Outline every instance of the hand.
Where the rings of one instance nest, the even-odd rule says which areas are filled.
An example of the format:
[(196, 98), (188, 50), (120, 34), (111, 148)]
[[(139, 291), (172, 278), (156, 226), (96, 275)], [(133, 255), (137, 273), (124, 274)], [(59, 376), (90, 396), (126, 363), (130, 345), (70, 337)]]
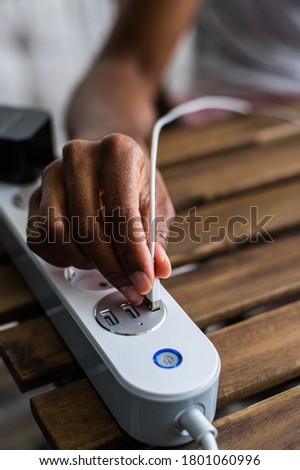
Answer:
[(164, 278), (169, 276), (171, 269), (169, 260), (165, 252), (168, 229), (168, 221), (174, 214), (173, 207), (159, 172), (157, 172), (157, 182), (156, 215), (163, 218), (164, 222), (160, 222), (155, 253), (155, 273), (148, 246), (147, 239), (149, 216), (149, 190), (150, 162), (142, 148), (130, 137), (120, 134), (112, 134), (99, 141), (92, 142), (81, 140), (71, 141), (65, 146), (62, 159), (54, 162), (47, 167), (43, 173), (41, 186), (33, 193), (30, 203), (27, 238), (28, 246), (37, 254), (51, 264), (62, 267), (72, 266), (82, 269), (96, 268), (106, 277), (109, 282), (121, 291), (128, 300), (136, 304), (141, 303), (144, 295), (150, 291), (155, 276)]

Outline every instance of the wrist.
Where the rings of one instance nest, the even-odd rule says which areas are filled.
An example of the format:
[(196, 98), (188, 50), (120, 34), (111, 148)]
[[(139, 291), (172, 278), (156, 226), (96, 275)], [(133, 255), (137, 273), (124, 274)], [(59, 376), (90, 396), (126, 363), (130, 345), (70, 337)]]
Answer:
[(118, 60), (106, 59), (96, 62), (78, 86), (71, 99), (66, 114), (66, 126), (70, 138), (80, 138), (98, 140), (108, 134), (117, 132), (129, 135), (139, 140), (145, 140), (151, 132), (156, 118), (155, 100), (153, 90), (144, 78), (135, 68), (133, 64)]

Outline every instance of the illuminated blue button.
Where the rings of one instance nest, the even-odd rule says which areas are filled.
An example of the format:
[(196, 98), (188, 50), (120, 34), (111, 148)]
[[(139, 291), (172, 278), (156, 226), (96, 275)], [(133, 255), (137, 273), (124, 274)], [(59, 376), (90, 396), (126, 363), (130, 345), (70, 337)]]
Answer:
[(162, 368), (166, 368), (168, 369), (177, 367), (181, 364), (182, 360), (182, 355), (177, 351), (173, 349), (167, 348), (166, 349), (162, 349), (156, 352), (153, 357), (153, 360), (156, 365)]

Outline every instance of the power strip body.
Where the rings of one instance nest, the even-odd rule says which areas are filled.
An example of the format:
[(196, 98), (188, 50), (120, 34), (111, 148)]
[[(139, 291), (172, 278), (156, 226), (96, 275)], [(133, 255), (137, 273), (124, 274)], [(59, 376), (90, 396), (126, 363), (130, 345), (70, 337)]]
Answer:
[[(20, 186), (0, 183), (1, 214), (0, 219), (0, 239), (7, 249), (17, 267), (69, 348), (121, 427), (134, 438), (149, 445), (172, 446), (183, 444), (192, 439), (187, 433), (176, 428), (176, 424), (181, 413), (192, 405), (198, 405), (208, 419), (212, 421), (215, 413), (220, 369), (220, 361), (217, 351), (209, 340), (194, 323), (166, 290), (162, 286), (162, 299), (167, 313), (158, 326), (141, 334), (114, 334), (101, 327), (97, 321), (96, 313), (99, 302), (105, 305), (105, 299), (118, 291), (112, 287), (100, 290), (81, 289), (75, 286), (68, 277), (67, 270), (51, 266), (32, 253), (26, 246), (26, 232), (28, 197), (31, 188), (23, 190)], [(20, 208), (13, 202), (21, 199), (20, 193), (26, 194)]]

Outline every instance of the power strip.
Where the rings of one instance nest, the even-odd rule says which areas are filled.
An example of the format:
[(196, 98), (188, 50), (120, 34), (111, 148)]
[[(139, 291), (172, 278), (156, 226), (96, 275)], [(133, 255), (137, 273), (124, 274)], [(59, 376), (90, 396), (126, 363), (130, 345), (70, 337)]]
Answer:
[[(0, 215), (0, 238), (26, 281), (69, 348), (121, 427), (134, 438), (149, 445), (160, 446), (174, 446), (186, 443), (193, 439), (182, 424), (187, 419), (186, 410), (199, 410), (211, 423), (215, 414), (220, 368), (220, 359), (213, 345), (166, 290), (162, 286), (160, 308), (155, 311), (149, 310), (145, 305), (137, 307), (129, 304), (119, 291), (112, 287), (98, 271), (82, 271), (71, 268), (64, 269), (51, 266), (32, 253), (26, 246), (26, 228), (29, 196), (34, 187), (0, 183), (1, 210)], [(208, 433), (215, 433), (213, 426)]]

